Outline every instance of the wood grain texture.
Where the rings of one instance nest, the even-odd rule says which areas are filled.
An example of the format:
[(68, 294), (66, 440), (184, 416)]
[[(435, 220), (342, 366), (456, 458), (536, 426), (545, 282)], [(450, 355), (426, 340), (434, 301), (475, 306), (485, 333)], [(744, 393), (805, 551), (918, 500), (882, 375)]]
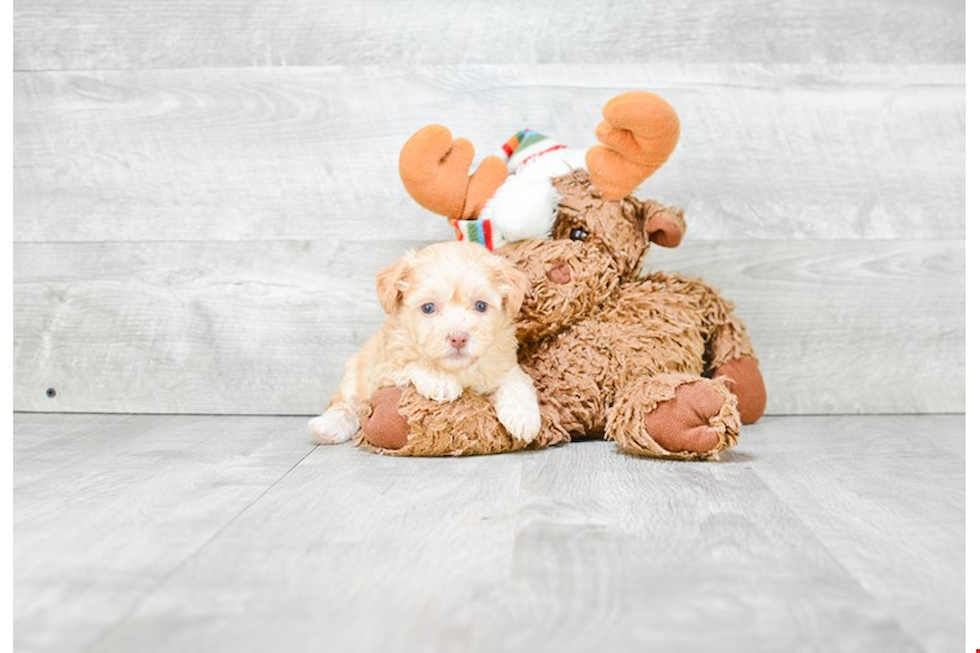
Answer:
[(122, 0), (71, 2), (67, 0), (17, 0), (14, 4), (14, 64), (17, 70), (51, 69), (229, 67), (359, 64), (520, 63), (733, 62), (964, 63), (965, 3), (952, 0), (870, 0), (863, 2), (788, 0), (781, 2), (725, 0), (701, 5), (684, 0), (664, 0), (654, 3), (593, 3), (586, 0), (549, 0), (531, 3), (502, 0), (490, 4), (431, 0), (392, 2), (342, 0), (325, 3), (284, 3), (271, 0), (207, 0), (200, 2), (144, 1), (137, 7)]
[(15, 417), (14, 528), (15, 648), (19, 651), (81, 651), (109, 626), (124, 617), (136, 601), (180, 566), (314, 448), (303, 436), (303, 419), (227, 418), (220, 420), (188, 416), (67, 416), (19, 415)]
[[(625, 457), (609, 442), (577, 443), (539, 452), (464, 459), (406, 459), (379, 457), (349, 446), (319, 447), (277, 481), (253, 470), (272, 468), (254, 457), (257, 433), (266, 433), (264, 452), (301, 452), (307, 437), (297, 418), (138, 417), (123, 425), (113, 416), (17, 415), (14, 446), (26, 431), (86, 434), (53, 440), (46, 453), (18, 464), (15, 477), (15, 642), (22, 651), (460, 651), (734, 651), (949, 651), (963, 644), (963, 456), (944, 453), (963, 438), (964, 416), (771, 417), (748, 429), (739, 446), (718, 463), (682, 463)], [(206, 486), (208, 497), (247, 505), (217, 533), (203, 528), (199, 495)], [(156, 557), (167, 543), (202, 539), (207, 540), (178, 564)], [(97, 600), (99, 593), (117, 592), (116, 573), (132, 587), (125, 612)], [(211, 467), (225, 471), (200, 488), (188, 481)], [(105, 434), (91, 427), (107, 419)]]
[(152, 240), (328, 239), (443, 238), (444, 222), (412, 203), (397, 177), (397, 157), (402, 144), (418, 127), (438, 121), (475, 142), (479, 156), (491, 155), (515, 129), (531, 126), (577, 147), (592, 144), (602, 105), (617, 92), (635, 87), (657, 90), (676, 106), (683, 123), (681, 142), (670, 162), (636, 192), (687, 207), (691, 238), (814, 239), (886, 238), (955, 239), (964, 237), (964, 68), (960, 65), (683, 65), (673, 64), (323, 67), (317, 68), (132, 71), (16, 74), (14, 80), (14, 238), (19, 242)]
[[(347, 446), (321, 447), (313, 454), (314, 464), (297, 466), (286, 485), (270, 489), (272, 512), (258, 511), (243, 516), (230, 535), (235, 542), (224, 551), (222, 564), (203, 556), (187, 569), (188, 591), (203, 600), (187, 603), (182, 588), (146, 597), (127, 620), (105, 634), (91, 651), (170, 650), (412, 651), (431, 638), (444, 617), (508, 579), (513, 565), (516, 513), (521, 483), (521, 457), (498, 456), (468, 459), (417, 459), (408, 465)], [(175, 635), (161, 640), (155, 625), (163, 621)], [(458, 650), (451, 643), (466, 633), (449, 633), (446, 650)], [(218, 594), (206, 590), (210, 587), (226, 588)], [(283, 555), (269, 554), (283, 546)]]
[(965, 625), (963, 611), (950, 612), (950, 606), (964, 604), (964, 452), (965, 429), (962, 416), (918, 416), (894, 421), (869, 417), (832, 417), (792, 422), (793, 435), (785, 439), (786, 425), (779, 420), (763, 421), (750, 431), (753, 468), (869, 594), (880, 599), (904, 630), (929, 651), (955, 650), (964, 638)]
[[(338, 381), (343, 362), (380, 325), (382, 314), (375, 295), (373, 273), (419, 241), (186, 243), (16, 244), (14, 273), (14, 405), (17, 410), (309, 414), (318, 412)], [(963, 241), (689, 241), (676, 250), (657, 249), (648, 258), (648, 267), (702, 276), (736, 302), (758, 349), (770, 394), (769, 414), (960, 412), (964, 409), (964, 252)], [(52, 400), (44, 395), (50, 386), (59, 392)]]

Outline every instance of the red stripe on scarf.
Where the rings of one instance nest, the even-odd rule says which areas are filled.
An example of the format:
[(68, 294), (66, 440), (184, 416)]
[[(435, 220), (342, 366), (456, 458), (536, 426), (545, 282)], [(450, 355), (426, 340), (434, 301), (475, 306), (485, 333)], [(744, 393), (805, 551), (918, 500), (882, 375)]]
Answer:
[(535, 154), (523, 160), (520, 165), (523, 166), (525, 165), (534, 159), (540, 156), (553, 151), (564, 149), (566, 149), (566, 145), (559, 144), (551, 147)]

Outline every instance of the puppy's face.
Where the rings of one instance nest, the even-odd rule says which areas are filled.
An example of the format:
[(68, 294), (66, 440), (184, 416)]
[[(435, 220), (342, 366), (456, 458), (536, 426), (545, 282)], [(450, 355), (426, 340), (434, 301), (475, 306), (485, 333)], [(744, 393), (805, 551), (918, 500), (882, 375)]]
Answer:
[(410, 340), (418, 354), (430, 364), (449, 372), (458, 371), (471, 366), (490, 350), (511, 351), (516, 349), (513, 320), (519, 311), (526, 287), (526, 277), (512, 263), (491, 253), (479, 245), (465, 242), (447, 242), (429, 246), (416, 253), (408, 253), (393, 265), (379, 273), (377, 280), (379, 298), (385, 311), (394, 315), (401, 329), (394, 337), (404, 337)]

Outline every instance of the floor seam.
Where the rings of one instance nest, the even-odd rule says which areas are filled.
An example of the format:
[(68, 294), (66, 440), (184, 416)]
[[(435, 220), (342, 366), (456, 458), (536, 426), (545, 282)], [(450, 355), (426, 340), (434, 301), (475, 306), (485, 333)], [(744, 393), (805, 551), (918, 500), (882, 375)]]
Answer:
[(216, 530), (204, 541), (161, 577), (149, 588), (133, 601), (113, 623), (105, 628), (92, 642), (84, 647), (84, 651), (91, 651), (128, 620), (131, 616), (145, 600), (154, 594), (168, 581), (184, 568), (244, 514), (249, 510), (310, 456), (320, 445), (315, 445), (298, 460)]
[(756, 469), (752, 467), (750, 471), (753, 476), (769, 490), (779, 503), (796, 521), (799, 527), (811, 536), (814, 543), (818, 545), (841, 571), (848, 578), (859, 588), (864, 595), (887, 613), (889, 620), (894, 626), (918, 651), (925, 652), (925, 645), (917, 638), (903, 627), (900, 618), (884, 608), (883, 601), (869, 590), (863, 582), (840, 559), (830, 548), (821, 536), (805, 522), (801, 514), (782, 498), (777, 489), (764, 478)]

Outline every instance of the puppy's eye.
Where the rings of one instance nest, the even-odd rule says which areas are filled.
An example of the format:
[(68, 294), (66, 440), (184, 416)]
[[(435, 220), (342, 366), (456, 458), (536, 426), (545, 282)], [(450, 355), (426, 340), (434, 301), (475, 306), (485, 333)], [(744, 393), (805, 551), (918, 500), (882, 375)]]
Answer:
[(477, 301), (474, 306), (475, 310), (482, 313), (487, 311), (488, 305), (485, 301)]
[(577, 227), (572, 229), (569, 236), (571, 240), (576, 241), (583, 241), (588, 238), (589, 234), (586, 230), (580, 227)]
[(430, 302), (422, 305), (421, 309), (424, 314), (432, 314), (436, 312), (436, 305)]

